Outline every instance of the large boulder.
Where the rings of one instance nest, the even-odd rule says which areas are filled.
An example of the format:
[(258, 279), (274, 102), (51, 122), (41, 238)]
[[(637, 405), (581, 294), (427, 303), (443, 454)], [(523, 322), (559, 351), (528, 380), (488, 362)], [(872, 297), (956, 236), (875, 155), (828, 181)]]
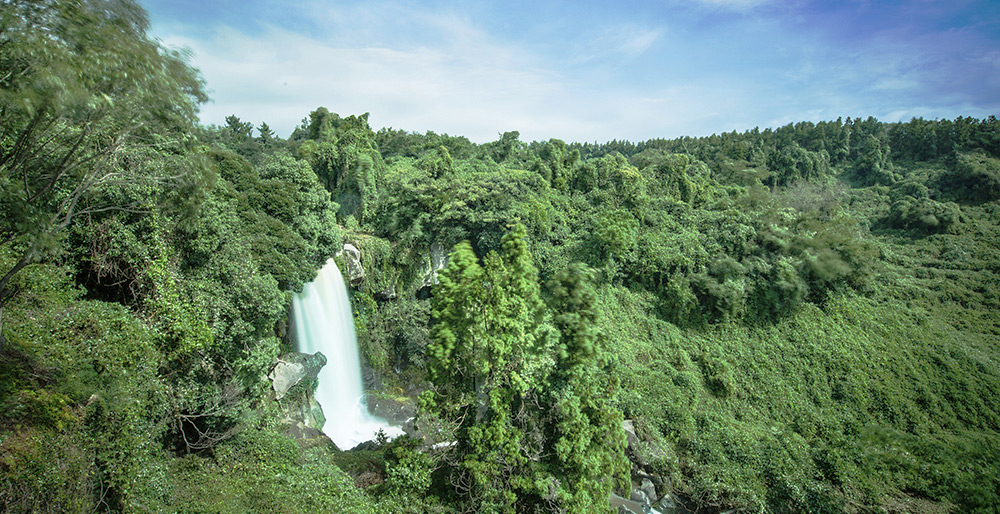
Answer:
[(267, 376), (271, 381), (276, 400), (281, 400), (289, 390), (304, 379), (309, 377), (314, 383), (320, 370), (327, 362), (326, 358), (320, 351), (313, 355), (296, 352), (292, 352), (279, 357)]
[(365, 271), (362, 265), (361, 258), (361, 253), (359, 249), (351, 244), (344, 244), (342, 253), (347, 265), (348, 276), (350, 284), (355, 287), (360, 285), (365, 276)]
[(286, 434), (303, 443), (304, 446), (314, 446), (318, 444), (332, 444), (332, 441), (327, 438), (321, 429), (326, 420), (321, 407), (310, 393), (305, 401), (282, 406), (282, 411), (286, 417), (282, 420)]
[(267, 376), (271, 380), (274, 399), (279, 404), (283, 417), (282, 421), (286, 433), (298, 440), (305, 446), (332, 445), (332, 441), (323, 434), (321, 430), (326, 420), (322, 408), (314, 396), (318, 373), (328, 360), (320, 351), (312, 355), (294, 352), (279, 357)]

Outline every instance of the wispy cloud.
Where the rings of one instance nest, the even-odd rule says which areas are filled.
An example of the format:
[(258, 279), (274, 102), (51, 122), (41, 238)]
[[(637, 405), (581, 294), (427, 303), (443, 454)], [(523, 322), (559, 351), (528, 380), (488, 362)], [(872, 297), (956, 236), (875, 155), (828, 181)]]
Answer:
[(650, 49), (661, 37), (665, 30), (661, 28), (646, 28), (629, 24), (619, 24), (604, 29), (592, 34), (585, 33), (576, 51), (572, 62), (577, 64), (610, 59), (618, 60), (635, 58)]
[(195, 53), (194, 64), (201, 68), (217, 102), (203, 107), (202, 118), (206, 123), (220, 123), (226, 115), (234, 113), (244, 119), (264, 121), (287, 135), (310, 110), (321, 105), (345, 114), (371, 112), (373, 124), (393, 125), (411, 130), (452, 130), (481, 140), (493, 139), (498, 131), (514, 129), (511, 122), (531, 119), (530, 115), (561, 95), (563, 88), (557, 77), (530, 68), (530, 60), (520, 58), (497, 45), (472, 43), (474, 38), (462, 38), (463, 48), (415, 48), (408, 51), (374, 47), (349, 48), (334, 46), (294, 33), (271, 27), (264, 35), (251, 36), (230, 28), (221, 28), (206, 40), (178, 37), (165, 39), (166, 44), (191, 47)]
[(635, 0), (615, 8), (599, 6), (473, 3), (339, 2), (308, 0), (279, 4), (248, 0), (242, 11), (211, 19), (219, 9), (188, 0), (184, 10), (166, 2), (154, 19), (154, 31), (169, 44), (191, 47), (216, 101), (203, 108), (203, 122), (220, 124), (229, 113), (255, 123), (265, 121), (285, 136), (312, 110), (321, 105), (341, 114), (371, 112), (371, 125), (463, 135), (484, 143), (506, 130), (520, 130), (523, 139), (608, 140), (698, 135), (799, 121), (873, 115), (881, 118), (983, 116), (1000, 111), (1000, 46), (995, 29), (1000, 9), (987, 12), (951, 11), (936, 2), (932, 11), (895, 10), (876, 4), (823, 4), (794, 0), (701, 0), (682, 4), (677, 0)]

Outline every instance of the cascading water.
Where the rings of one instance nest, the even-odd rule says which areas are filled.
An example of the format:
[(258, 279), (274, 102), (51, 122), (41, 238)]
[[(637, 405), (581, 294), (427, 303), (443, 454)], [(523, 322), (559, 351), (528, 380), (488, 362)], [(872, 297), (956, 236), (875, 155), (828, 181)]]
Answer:
[(401, 433), (400, 429), (369, 413), (365, 404), (358, 351), (351, 307), (342, 275), (332, 258), (320, 271), (314, 281), (305, 285), (302, 292), (293, 298), (293, 310), (298, 351), (304, 353), (322, 352), (327, 359), (327, 364), (320, 370), (315, 397), (322, 407), (326, 418), (322, 431), (341, 449), (349, 449), (362, 442), (374, 439), (380, 428), (389, 436)]

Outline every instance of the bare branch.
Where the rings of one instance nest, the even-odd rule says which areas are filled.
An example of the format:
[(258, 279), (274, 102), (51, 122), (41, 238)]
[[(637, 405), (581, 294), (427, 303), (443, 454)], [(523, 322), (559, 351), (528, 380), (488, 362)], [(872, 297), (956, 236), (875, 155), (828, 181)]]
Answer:
[(85, 139), (87, 132), (86, 125), (81, 132), (80, 136), (63, 158), (46, 184), (40, 189), (33, 194), (30, 194), (29, 187), (27, 181), (27, 169), (24, 170), (25, 182), (24, 186), (26, 195), (28, 195), (27, 202), (31, 203), (38, 199), (42, 195), (47, 194), (53, 189), (58, 181), (67, 171), (66, 165), (70, 158), (78, 149)]
[(23, 151), (36, 128), (45, 114), (46, 109), (43, 108), (39, 110), (21, 133), (10, 152), (0, 156), (0, 166), (4, 165), (9, 161), (14, 160), (16, 163), (16, 157)]
[[(35, 145), (36, 148), (29, 154), (25, 156), (21, 159), (22, 163), (20, 166), (27, 167), (26, 163), (33, 159), (38, 155), (42, 154), (44, 149), (52, 142), (69, 129), (69, 126), (66, 126), (61, 129), (57, 130), (46, 139)], [(51, 126), (55, 124), (55, 118), (51, 118), (47, 124), (39, 129), (38, 132), (43, 133), (48, 131)]]

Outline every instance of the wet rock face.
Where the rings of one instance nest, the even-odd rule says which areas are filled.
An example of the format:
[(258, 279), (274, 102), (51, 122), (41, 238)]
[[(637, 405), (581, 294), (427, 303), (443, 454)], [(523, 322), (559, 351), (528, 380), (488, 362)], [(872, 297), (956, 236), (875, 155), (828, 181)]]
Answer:
[(394, 424), (401, 425), (416, 416), (416, 403), (412, 398), (406, 397), (392, 397), (388, 395), (375, 393), (367, 396), (367, 402), (373, 414)]
[(425, 269), (423, 281), (418, 290), (425, 290), (429, 291), (432, 286), (438, 283), (438, 273), (448, 265), (448, 256), (443, 246), (436, 242), (431, 245), (429, 252), (429, 266)]

